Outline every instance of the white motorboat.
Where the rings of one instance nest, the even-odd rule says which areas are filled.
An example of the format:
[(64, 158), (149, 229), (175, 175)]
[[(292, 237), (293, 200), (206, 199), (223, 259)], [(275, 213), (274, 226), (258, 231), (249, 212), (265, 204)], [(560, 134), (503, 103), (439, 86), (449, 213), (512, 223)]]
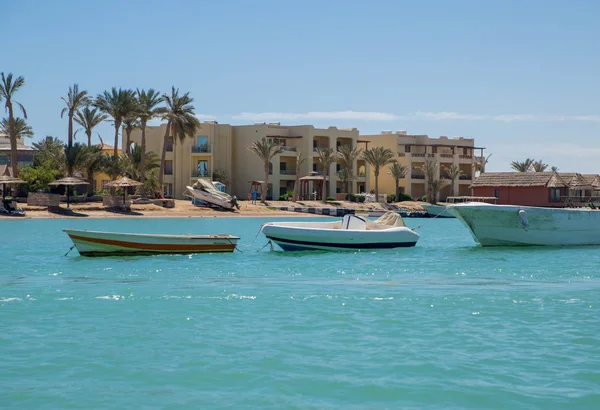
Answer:
[(475, 240), (483, 246), (547, 245), (552, 246), (575, 245), (600, 245), (600, 210), (585, 208), (549, 208), (507, 205), (495, 205), (484, 203), (465, 203), (451, 206), (448, 210), (467, 226)]
[(66, 229), (62, 230), (68, 234), (81, 256), (104, 256), (150, 254), (186, 254), (206, 252), (233, 252), (239, 238), (228, 234), (202, 235), (179, 235), (157, 234), (141, 234)]
[(455, 218), (455, 216), (447, 212), (448, 205), (430, 204), (423, 204), (419, 205), (427, 212), (428, 217), (451, 218)]
[(375, 221), (370, 221), (352, 214), (345, 215), (342, 220), (331, 222), (271, 222), (263, 225), (262, 231), (266, 237), (274, 242), (284, 250), (346, 250), (391, 248), (415, 246), (419, 238), (418, 234), (406, 226), (401, 216), (395, 212), (389, 211)]
[(216, 206), (222, 208), (230, 210), (235, 206), (239, 209), (239, 206), (234, 198), (225, 192), (219, 191), (211, 181), (204, 179), (199, 179), (191, 186), (186, 186), (187, 190), (184, 194), (191, 197), (207, 203), (212, 206)]

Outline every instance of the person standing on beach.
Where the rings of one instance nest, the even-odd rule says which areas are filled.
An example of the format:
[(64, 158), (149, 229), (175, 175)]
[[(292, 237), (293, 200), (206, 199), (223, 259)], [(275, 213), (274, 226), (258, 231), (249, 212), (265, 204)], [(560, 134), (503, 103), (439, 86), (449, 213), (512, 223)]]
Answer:
[(257, 191), (255, 190), (253, 190), (251, 196), (252, 200), (252, 204), (256, 204), (257, 195)]

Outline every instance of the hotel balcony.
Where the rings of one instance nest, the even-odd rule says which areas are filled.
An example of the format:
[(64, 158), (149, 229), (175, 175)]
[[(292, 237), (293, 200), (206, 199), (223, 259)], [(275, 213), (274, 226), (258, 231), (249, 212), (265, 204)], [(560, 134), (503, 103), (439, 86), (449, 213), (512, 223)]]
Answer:
[(296, 172), (297, 171), (289, 169), (291, 170), (280, 170), (280, 173), (279, 171), (280, 176), (285, 178), (286, 177), (294, 177), (295, 179), (296, 173)]
[(414, 169), (411, 173), (411, 179), (424, 180), (425, 180), (425, 176), (423, 172), (421, 171), (416, 171)]
[(209, 144), (202, 144), (204, 145), (196, 146), (192, 146), (191, 148), (191, 152), (194, 153), (209, 153), (211, 152), (211, 148)]
[(297, 153), (297, 148), (292, 146), (280, 146), (281, 152), (282, 150), (281, 155), (294, 155), (294, 157)]
[(421, 158), (425, 158), (426, 156), (426, 154), (424, 153), (411, 153), (412, 157)]
[(438, 154), (440, 158), (451, 159), (455, 158), (454, 157), (454, 154), (450, 153), (440, 153)]

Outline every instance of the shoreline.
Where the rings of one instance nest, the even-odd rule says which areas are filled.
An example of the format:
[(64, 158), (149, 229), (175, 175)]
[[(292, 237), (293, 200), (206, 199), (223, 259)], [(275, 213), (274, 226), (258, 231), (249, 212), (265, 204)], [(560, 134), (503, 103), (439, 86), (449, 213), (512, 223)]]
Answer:
[[(109, 210), (96, 203), (79, 203), (71, 204), (71, 213), (66, 213), (65, 205), (61, 204), (62, 212), (49, 212), (46, 207), (30, 206), (24, 205), (25, 216), (17, 217), (1, 215), (0, 220), (63, 219), (134, 218), (205, 218), (270, 217), (333, 217), (333, 216), (273, 209), (276, 207), (300, 207), (323, 208), (345, 208), (354, 209), (355, 213), (360, 214), (375, 210), (386, 210), (380, 203), (359, 203), (344, 201), (334, 201), (325, 204), (319, 201), (304, 201), (300, 202), (280, 201), (268, 201), (266, 205), (260, 203), (254, 204), (248, 201), (239, 201), (240, 209), (229, 212), (195, 206), (188, 200), (175, 200), (175, 208), (165, 208), (152, 204), (133, 204), (130, 212), (117, 212)], [(423, 211), (418, 202), (408, 202), (394, 203), (397, 207), (414, 211)]]

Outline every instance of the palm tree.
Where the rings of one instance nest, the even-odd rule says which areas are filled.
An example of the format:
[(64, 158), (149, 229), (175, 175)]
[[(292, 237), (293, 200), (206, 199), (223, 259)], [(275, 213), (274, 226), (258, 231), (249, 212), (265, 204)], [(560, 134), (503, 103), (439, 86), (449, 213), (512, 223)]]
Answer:
[(447, 177), (450, 181), (450, 196), (454, 196), (455, 192), (454, 187), (456, 180), (460, 178), (460, 176), (464, 175), (464, 173), (457, 164), (453, 164), (449, 167), (444, 167), (446, 172)]
[(317, 147), (318, 160), (321, 166), (322, 170), (323, 177), (322, 190), (322, 197), (321, 201), (326, 204), (327, 190), (327, 181), (329, 174), (329, 170), (331, 165), (340, 159), (340, 153), (337, 151), (331, 148), (322, 149)]
[(64, 153), (65, 165), (66, 173), (67, 177), (72, 177), (76, 170), (82, 170), (84, 167), (84, 151), (87, 147), (83, 144), (79, 143), (64, 146)]
[(153, 89), (145, 90), (141, 90), (137, 89), (137, 95), (141, 135), (141, 145), (140, 150), (141, 154), (140, 165), (140, 182), (144, 182), (146, 168), (144, 164), (146, 160), (146, 130), (147, 122), (152, 119), (164, 114), (166, 110), (164, 107), (156, 107), (164, 101), (164, 98), (158, 92)]
[(77, 82), (71, 87), (70, 85), (67, 97), (61, 97), (64, 102), (65, 102), (66, 106), (61, 112), (61, 119), (66, 112), (68, 116), (68, 144), (70, 147), (73, 143), (73, 120), (75, 115), (79, 110), (80, 108), (85, 107), (91, 102), (86, 90), (80, 91)]
[(113, 118), (115, 130), (113, 161), (117, 161), (118, 157), (118, 148), (119, 130), (124, 119), (129, 115), (135, 107), (135, 98), (132, 90), (116, 89), (114, 86), (111, 91), (104, 91), (104, 93), (98, 95), (94, 103), (95, 106), (108, 115)]
[(408, 166), (402, 165), (395, 160), (392, 164), (388, 173), (390, 175), (394, 178), (396, 191), (395, 198), (396, 202), (400, 201), (399, 200), (400, 194), (400, 187), (399, 189), (400, 179), (405, 177), (408, 171)]
[(355, 178), (354, 171), (354, 164), (357, 158), (361, 155), (362, 151), (357, 146), (353, 147), (347, 144), (342, 144), (338, 149), (340, 156), (341, 169), (339, 174), (345, 189), (345, 193), (351, 193), (350, 182)]
[(101, 170), (102, 164), (105, 157), (104, 153), (101, 147), (96, 145), (94, 146), (89, 145), (83, 148), (81, 155), (82, 155), (81, 163), (83, 169), (84, 167), (86, 177), (89, 184), (88, 189), (88, 194), (93, 196), (94, 188), (94, 174)]
[(475, 164), (475, 172), (484, 173), (485, 173), (485, 168), (492, 154), (489, 154), (487, 157), (481, 156), (477, 162)]
[(6, 132), (9, 136), (11, 148), (11, 154), (12, 176), (17, 178), (18, 168), (18, 156), (17, 143), (18, 137), (16, 132), (17, 128), (13, 125), (15, 120), (14, 116), (13, 103), (17, 104), (20, 108), (25, 119), (27, 119), (27, 114), (23, 105), (16, 101), (13, 101), (14, 94), (25, 84), (24, 78), (20, 76), (13, 80), (12, 72), (5, 76), (3, 71), (0, 75), (0, 100), (4, 99), (5, 108), (9, 114)]
[[(16, 118), (14, 121), (14, 127), (13, 129), (17, 137), (17, 139), (21, 139), (25, 137), (33, 137), (34, 133), (31, 127), (27, 123), (24, 119), (20, 118)], [(0, 123), (0, 131), (5, 134), (9, 134), (10, 130), (10, 119), (4, 118)]]
[(532, 167), (534, 172), (543, 172), (547, 169), (549, 165), (543, 163), (543, 160), (539, 159), (541, 160), (535, 161), (532, 163)]
[(378, 180), (381, 168), (391, 163), (395, 160), (395, 156), (393, 152), (388, 148), (380, 146), (367, 149), (363, 152), (363, 157), (367, 163), (369, 163), (373, 169), (374, 174), (375, 178), (375, 188), (376, 200), (378, 203), (379, 199)]
[(528, 158), (525, 161), (521, 162), (517, 161), (513, 161), (511, 164), (511, 168), (514, 170), (518, 172), (530, 172), (531, 169), (535, 160)]
[(552, 172), (558, 172), (559, 168), (555, 166), (552, 166), (551, 169)]
[(437, 199), (437, 195), (442, 188), (447, 185), (447, 181), (443, 178), (438, 178), (439, 164), (436, 160), (427, 160), (423, 166), (417, 167), (422, 170), (425, 175), (426, 184), (427, 188), (427, 202), (434, 204)]
[[(133, 144), (130, 154), (126, 159), (125, 170), (130, 177), (135, 180), (141, 180), (142, 171), (147, 172), (160, 167), (160, 161), (157, 155), (153, 152), (146, 153), (144, 162), (142, 162), (142, 150), (139, 144)], [(141, 169), (144, 165), (145, 170)]]
[(32, 144), (37, 151), (34, 157), (34, 166), (36, 167), (48, 163), (51, 168), (59, 169), (64, 162), (61, 155), (64, 155), (64, 144), (59, 138), (48, 136), (41, 141)]
[[(10, 120), (5, 118), (0, 123), (0, 132), (4, 134), (15, 136), (15, 140), (21, 139), (25, 137), (32, 137), (34, 134), (32, 128), (28, 125), (24, 119), (20, 118), (16, 118), (13, 123), (13, 127), (10, 126)], [(13, 161), (11, 157), (11, 164), (13, 164)], [(12, 166), (14, 176), (14, 165), (13, 168)]]
[[(82, 126), (84, 131), (87, 136), (88, 143), (88, 147), (91, 147), (91, 142), (92, 130), (103, 121), (107, 119), (108, 116), (99, 112), (97, 108), (90, 108), (89, 106), (85, 106), (82, 111), (77, 111), (74, 118), (75, 122)], [(76, 134), (79, 130), (74, 133)]]
[(135, 128), (139, 128), (139, 123), (138, 119), (137, 114), (133, 112), (125, 118), (124, 117), (123, 123), (125, 131), (126, 139), (124, 150), (125, 155), (130, 155), (131, 141), (131, 134)]
[(263, 191), (265, 195), (262, 195), (261, 200), (262, 204), (266, 202), (266, 195), (268, 185), (269, 166), (271, 159), (282, 152), (281, 146), (277, 143), (271, 138), (268, 139), (264, 137), (258, 141), (254, 141), (248, 149), (252, 152), (256, 154), (264, 163), (265, 179), (265, 188)]
[(296, 162), (296, 175), (293, 193), (293, 197), (292, 200), (295, 201), (297, 197), (298, 189), (300, 174), (300, 169), (302, 164), (307, 161), (307, 158), (302, 156), (302, 155), (301, 151), (297, 153)]
[(166, 150), (170, 134), (172, 134), (174, 141), (177, 139), (183, 140), (187, 137), (192, 137), (196, 129), (200, 126), (200, 122), (196, 117), (194, 112), (195, 108), (192, 104), (194, 100), (189, 96), (189, 92), (181, 96), (179, 94), (179, 89), (172, 87), (171, 95), (163, 94), (163, 98), (166, 103), (166, 108), (162, 117), (167, 122), (166, 131), (164, 137), (161, 158), (161, 166), (159, 170), (159, 183), (162, 197), (162, 191), (165, 165), (166, 159)]

